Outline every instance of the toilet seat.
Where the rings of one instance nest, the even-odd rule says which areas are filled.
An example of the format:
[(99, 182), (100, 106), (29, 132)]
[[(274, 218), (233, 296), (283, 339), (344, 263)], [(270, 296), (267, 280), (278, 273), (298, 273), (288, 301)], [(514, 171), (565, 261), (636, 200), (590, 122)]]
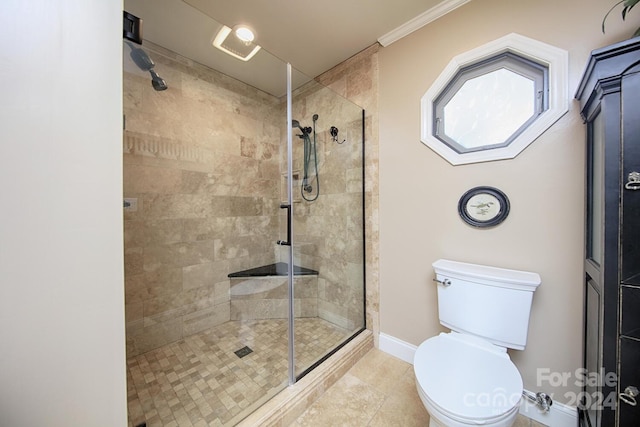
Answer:
[(453, 420), (463, 422), (468, 419), (469, 424), (490, 424), (508, 416), (513, 413), (520, 400), (523, 389), (522, 379), (517, 369), (508, 356), (505, 349), (494, 345), (480, 338), (455, 332), (441, 334), (422, 343), (415, 352), (414, 369), (421, 397), (425, 398), (441, 412)]

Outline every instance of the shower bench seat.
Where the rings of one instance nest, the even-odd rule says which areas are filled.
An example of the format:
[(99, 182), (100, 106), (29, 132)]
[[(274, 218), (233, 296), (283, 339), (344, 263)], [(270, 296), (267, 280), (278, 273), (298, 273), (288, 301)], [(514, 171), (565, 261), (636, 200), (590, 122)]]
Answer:
[[(228, 274), (230, 281), (230, 320), (249, 320), (287, 318), (288, 314), (288, 267), (286, 263), (280, 262)], [(294, 266), (294, 317), (318, 317), (318, 272), (309, 268)]]

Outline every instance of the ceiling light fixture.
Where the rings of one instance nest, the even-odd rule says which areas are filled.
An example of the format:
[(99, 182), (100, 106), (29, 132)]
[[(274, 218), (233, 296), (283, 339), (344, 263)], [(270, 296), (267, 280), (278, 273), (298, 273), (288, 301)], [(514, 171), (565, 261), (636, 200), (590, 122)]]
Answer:
[(259, 51), (261, 47), (253, 42), (255, 39), (255, 34), (250, 28), (244, 25), (235, 26), (232, 33), (231, 28), (223, 25), (214, 38), (212, 42), (213, 46), (238, 59), (245, 61), (249, 60)]
[(255, 34), (253, 32), (249, 27), (243, 25), (239, 25), (235, 27), (234, 28), (234, 32), (237, 38), (241, 40), (241, 41), (245, 43), (249, 43), (253, 42), (255, 38)]

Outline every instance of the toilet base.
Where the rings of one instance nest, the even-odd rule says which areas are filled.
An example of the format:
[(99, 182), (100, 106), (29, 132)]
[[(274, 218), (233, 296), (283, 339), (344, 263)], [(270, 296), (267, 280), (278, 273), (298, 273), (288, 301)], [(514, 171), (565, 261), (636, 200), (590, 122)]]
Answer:
[[(433, 413), (428, 410), (429, 416), (430, 416), (429, 427), (477, 427), (478, 424), (471, 422), (467, 423), (463, 423), (458, 421), (452, 420), (448, 420), (447, 422), (443, 422), (435, 417)], [(497, 421), (493, 423), (482, 424), (482, 427), (512, 427), (515, 423), (519, 411), (516, 407), (514, 411), (513, 409), (508, 416)]]
[[(502, 420), (497, 424), (485, 424), (481, 427), (491, 426), (489, 427), (512, 427), (515, 423), (517, 416), (518, 412), (517, 411), (513, 417), (509, 417), (508, 419)], [(428, 427), (452, 427), (452, 424), (443, 424), (436, 420), (430, 413), (430, 419)], [(468, 424), (467, 426), (471, 427), (472, 426), (477, 427), (477, 424)]]
[(442, 424), (436, 420), (433, 416), (430, 416), (430, 421), (428, 427), (449, 427), (448, 425)]
[[(476, 427), (479, 425), (471, 420), (468, 422), (464, 422), (452, 419), (441, 412), (430, 400), (425, 394), (417, 383), (418, 394), (424, 405), (430, 417), (429, 427)], [(481, 425), (484, 427), (512, 427), (516, 420), (519, 410), (520, 405), (517, 404), (500, 418), (496, 420)]]

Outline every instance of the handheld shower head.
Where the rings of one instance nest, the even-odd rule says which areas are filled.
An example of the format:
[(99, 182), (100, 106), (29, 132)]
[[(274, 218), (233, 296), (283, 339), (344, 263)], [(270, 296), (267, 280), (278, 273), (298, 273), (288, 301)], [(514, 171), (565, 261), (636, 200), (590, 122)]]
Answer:
[(293, 121), (292, 119), (292, 127), (296, 128), (297, 126), (303, 134), (304, 135), (302, 136), (307, 135), (313, 130), (309, 127), (302, 127), (299, 122), (299, 121), (294, 119)]

